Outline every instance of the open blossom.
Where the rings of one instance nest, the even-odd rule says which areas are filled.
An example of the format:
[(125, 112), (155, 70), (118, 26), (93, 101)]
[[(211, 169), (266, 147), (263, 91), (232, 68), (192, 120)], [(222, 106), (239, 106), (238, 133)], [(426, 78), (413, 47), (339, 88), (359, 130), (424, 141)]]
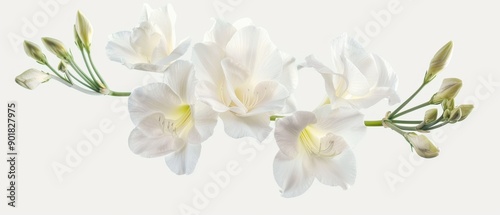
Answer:
[(370, 107), (386, 97), (389, 101), (389, 104), (394, 104), (400, 101), (396, 91), (398, 80), (390, 65), (378, 55), (366, 52), (360, 43), (344, 34), (333, 41), (332, 46), (333, 68), (329, 68), (317, 60), (312, 56), (307, 57), (305, 66), (312, 67), (318, 71), (324, 77), (329, 102), (335, 106), (351, 106), (362, 109)]
[(195, 94), (195, 86), (197, 85), (192, 64), (186, 61), (176, 61), (170, 66), (165, 74), (165, 79), (164, 83), (154, 83), (135, 89), (131, 94), (129, 98), (129, 110), (131, 118), (136, 127), (131, 133), (129, 139), (129, 147), (135, 153), (144, 157), (152, 157), (165, 156), (165, 162), (170, 169), (177, 174), (189, 174), (194, 170), (201, 151), (201, 143), (211, 136), (217, 121), (217, 113), (203, 103), (197, 101)]
[(330, 105), (324, 105), (313, 112), (297, 111), (292, 115), (276, 121), (276, 125), (275, 138), (280, 150), (277, 154), (274, 161), (274, 176), (276, 181), (281, 188), (283, 197), (294, 197), (303, 194), (312, 184), (315, 178), (322, 183), (331, 186), (339, 186), (346, 189), (355, 182), (356, 174), (356, 165), (354, 155), (350, 148), (355, 140), (364, 134), (363, 117), (357, 110), (345, 108), (331, 109)]
[(253, 137), (261, 141), (268, 136), (271, 130), (269, 117), (274, 114), (295, 111), (295, 103), (292, 95), (297, 85), (297, 71), (294, 59), (278, 50), (264, 29), (248, 24), (241, 27), (236, 27), (240, 24), (232, 24), (217, 20), (212, 28), (205, 36), (205, 42), (194, 45), (193, 52), (193, 60), (199, 71), (200, 87), (197, 92), (200, 100), (211, 106), (215, 111), (219, 112), (224, 124), (226, 133), (233, 138)]
[(110, 40), (106, 48), (108, 56), (111, 60), (121, 63), (131, 69), (158, 72), (162, 72), (175, 60), (184, 55), (188, 48), (190, 43), (187, 39), (176, 45), (175, 30), (175, 25), (176, 15), (171, 5), (155, 10), (151, 9), (149, 5), (145, 4), (140, 24), (131, 31), (124, 31), (115, 33), (110, 36)]

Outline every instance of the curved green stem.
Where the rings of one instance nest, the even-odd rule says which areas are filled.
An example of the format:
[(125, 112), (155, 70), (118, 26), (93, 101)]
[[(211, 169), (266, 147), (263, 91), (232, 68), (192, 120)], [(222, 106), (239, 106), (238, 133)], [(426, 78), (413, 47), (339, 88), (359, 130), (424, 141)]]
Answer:
[(439, 128), (446, 125), (447, 124), (449, 123), (447, 122), (443, 122), (443, 123), (433, 126), (430, 127), (425, 130), (431, 130)]
[(391, 119), (393, 119), (395, 115), (411, 101), (425, 86), (427, 83), (423, 82), (420, 87), (407, 99), (395, 110), (390, 114), (388, 118)]
[(423, 128), (425, 130), (435, 125), (440, 122), (442, 122), (440, 121), (444, 118), (442, 114), (439, 118), (434, 121), (430, 123), (425, 125)]
[(402, 130), (400, 128), (389, 121), (384, 121), (386, 126), (390, 128), (403, 136), (407, 133)]
[(107, 88), (107, 84), (106, 83), (102, 77), (94, 64), (93, 59), (92, 61), (92, 57), (90, 53), (90, 49), (85, 50), (87, 51), (88, 58), (92, 67), (94, 71), (98, 77), (100, 81), (104, 86), (105, 87)]
[(44, 64), (56, 75), (63, 80), (69, 83), (70, 82), (56, 71), (58, 70), (56, 70), (48, 63)]
[(411, 108), (401, 112), (392, 116), (392, 119), (394, 119), (401, 116), (411, 112), (427, 106), (432, 104), (431, 103), (429, 100), (428, 102), (426, 102)]
[(95, 83), (84, 73), (83, 72), (79, 66), (72, 60), (70, 61), (68, 61), (70, 65), (84, 81), (88, 83), (88, 85), (92, 86), (91, 89), (97, 92), (99, 91), (99, 86)]
[(422, 123), (422, 121), (414, 120), (391, 120), (391, 122), (398, 124), (418, 124)]
[[(96, 85), (101, 85), (97, 80), (93, 73), (88, 61), (89, 61), (84, 53), (83, 49), (80, 49), (81, 54), (84, 60), (85, 65), (94, 83), (98, 84)], [(104, 86), (100, 86), (101, 89)]]

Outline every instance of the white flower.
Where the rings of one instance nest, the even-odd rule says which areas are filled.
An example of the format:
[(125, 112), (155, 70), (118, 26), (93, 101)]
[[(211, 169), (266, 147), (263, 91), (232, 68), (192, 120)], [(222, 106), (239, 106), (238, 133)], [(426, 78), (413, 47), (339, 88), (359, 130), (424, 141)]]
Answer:
[(176, 46), (176, 42), (174, 26), (175, 25), (176, 15), (171, 5), (155, 10), (151, 9), (149, 5), (145, 4), (142, 17), (139, 26), (130, 31), (124, 31), (115, 33), (111, 36), (106, 48), (108, 56), (111, 60), (121, 63), (131, 69), (135, 69), (147, 71), (162, 72), (175, 60), (182, 56), (188, 49), (190, 41), (186, 39)]
[(408, 142), (412, 145), (418, 155), (424, 158), (433, 158), (439, 155), (440, 150), (425, 136), (423, 135), (419, 135), (413, 132), (409, 132), (411, 133), (406, 133), (404, 136)]
[(303, 194), (311, 185), (316, 177), (323, 184), (333, 186), (339, 186), (346, 189), (355, 182), (356, 174), (356, 167), (354, 155), (350, 148), (354, 142), (364, 134), (363, 117), (357, 110), (344, 108), (333, 109), (327, 104), (312, 112), (297, 111), (292, 115), (276, 121), (276, 125), (275, 138), (280, 149), (275, 158), (274, 163), (274, 176), (276, 181), (281, 188), (283, 197), (294, 197)]
[(50, 80), (51, 79), (51, 75), (36, 69), (29, 69), (18, 75), (15, 79), (16, 83), (23, 87), (27, 89), (33, 90), (34, 89), (42, 83), (44, 83)]
[(297, 85), (298, 79), (297, 69), (293, 58), (279, 51), (264, 29), (248, 24), (242, 27), (235, 27), (247, 20), (232, 24), (217, 20), (212, 28), (205, 36), (205, 42), (196, 44), (193, 49), (193, 60), (199, 72), (200, 87), (197, 92), (200, 100), (211, 106), (215, 111), (219, 112), (224, 124), (226, 133), (233, 138), (253, 137), (261, 141), (268, 136), (271, 130), (269, 117), (274, 114), (295, 111), (295, 103), (292, 94)]
[(311, 55), (306, 58), (306, 66), (314, 68), (323, 76), (328, 97), (330, 103), (337, 107), (342, 106), (351, 106), (362, 109), (367, 108), (375, 104), (384, 98), (388, 98), (391, 105), (399, 102), (400, 100), (396, 92), (397, 85), (398, 81), (397, 77), (388, 63), (376, 54), (369, 53), (365, 51), (361, 44), (354, 39), (344, 34), (333, 41), (332, 47), (333, 69), (329, 68), (317, 60)]
[(151, 157), (166, 156), (165, 160), (168, 167), (177, 174), (190, 174), (194, 169), (200, 154), (201, 147), (201, 143), (211, 136), (217, 121), (217, 113), (203, 103), (196, 101), (195, 92), (196, 80), (194, 74), (194, 70), (191, 64), (185, 61), (176, 61), (170, 66), (165, 74), (165, 83), (154, 83), (135, 89), (131, 94), (129, 98), (129, 110), (132, 121), (137, 126), (131, 133), (129, 139), (129, 147), (135, 153), (144, 157)]

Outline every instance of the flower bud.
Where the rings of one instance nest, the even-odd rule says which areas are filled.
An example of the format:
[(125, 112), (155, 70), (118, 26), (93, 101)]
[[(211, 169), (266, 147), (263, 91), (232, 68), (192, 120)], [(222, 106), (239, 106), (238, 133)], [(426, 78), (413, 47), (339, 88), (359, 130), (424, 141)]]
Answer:
[(418, 155), (424, 158), (433, 158), (439, 155), (439, 150), (427, 137), (423, 135), (419, 135), (413, 132), (409, 132), (411, 133), (406, 133), (404, 136), (408, 142), (412, 145)]
[(462, 86), (462, 82), (460, 79), (454, 78), (448, 78), (443, 80), (442, 84), (439, 90), (436, 94), (433, 95), (430, 102), (433, 104), (441, 104), (445, 99), (450, 100), (454, 99), (460, 90)]
[(66, 73), (68, 69), (67, 68), (66, 64), (62, 61), (61, 61), (58, 66), (58, 70), (62, 72)]
[(450, 113), (450, 115), (448, 121), (450, 123), (455, 123), (459, 121), (457, 120), (460, 120), (462, 116), (462, 113), (460, 108), (457, 108), (453, 109)]
[(25, 88), (28, 89), (32, 90), (42, 83), (47, 82), (51, 77), (50, 75), (46, 73), (39, 70), (33, 69), (29, 69), (19, 75), (15, 78), (16, 83)]
[(43, 54), (38, 45), (29, 41), (24, 41), (23, 46), (24, 46), (24, 50), (27, 55), (34, 59), (39, 63), (44, 65), (48, 62), (47, 61), (45, 54)]
[(446, 109), (443, 113), (443, 118), (444, 120), (448, 120), (449, 119), (451, 114), (451, 110), (450, 109)]
[(78, 11), (76, 20), (75, 29), (79, 38), (80, 39), (82, 44), (86, 49), (88, 51), (90, 48), (92, 37), (93, 31), (92, 26), (86, 17), (79, 11)]
[(457, 121), (461, 121), (466, 119), (473, 109), (475, 107), (471, 104), (464, 104), (466, 105), (461, 105), (458, 107), (461, 111), (462, 114), (461, 118)]
[(436, 120), (437, 119), (438, 111), (438, 110), (434, 108), (435, 109), (430, 109), (425, 112), (425, 114), (423, 122), (426, 124), (430, 123)]
[(451, 110), (455, 108), (454, 101), (454, 99), (448, 100), (449, 99), (445, 99), (441, 104), (444, 112), (444, 110), (449, 110), (447, 109)]
[(427, 83), (434, 79), (437, 74), (438, 73), (446, 67), (452, 55), (453, 44), (452, 40), (446, 44), (439, 50), (437, 52), (434, 56), (430, 63), (430, 64), (425, 76), (424, 82)]
[(47, 49), (52, 53), (62, 60), (66, 61), (70, 61), (71, 60), (71, 56), (69, 52), (67, 50), (62, 42), (56, 39), (47, 37), (45, 37), (41, 39)]
[(79, 50), (83, 50), (84, 47), (82, 42), (77, 32), (76, 27), (75, 25), (74, 27), (74, 35), (75, 43)]

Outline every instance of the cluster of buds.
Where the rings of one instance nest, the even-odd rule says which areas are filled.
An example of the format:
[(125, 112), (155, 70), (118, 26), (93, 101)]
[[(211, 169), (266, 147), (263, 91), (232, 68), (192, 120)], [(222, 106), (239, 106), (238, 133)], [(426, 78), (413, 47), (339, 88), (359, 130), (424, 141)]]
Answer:
[[(448, 65), (452, 54), (453, 47), (453, 43), (450, 41), (439, 50), (434, 56), (430, 63), (421, 86), (404, 102), (396, 109), (388, 114), (388, 116), (383, 119), (381, 124), (392, 129), (402, 135), (419, 156), (426, 158), (432, 158), (439, 155), (439, 148), (435, 145), (423, 134), (417, 133), (428, 133), (432, 130), (439, 128), (448, 124), (452, 124), (462, 121), (468, 117), (474, 107), (472, 104), (463, 104), (455, 107), (455, 98), (458, 94), (462, 86), (462, 81), (457, 78), (448, 78), (444, 79), (439, 90), (427, 101), (421, 104), (403, 111), (402, 110), (410, 101)], [(400, 120), (399, 117), (430, 105), (441, 105), (442, 109), (440, 117), (438, 108), (431, 108), (425, 112), (423, 120)], [(367, 126), (376, 125), (373, 121), (366, 123)]]
[(48, 51), (61, 60), (56, 70), (50, 63), (46, 56), (38, 45), (29, 41), (24, 41), (24, 50), (26, 54), (40, 64), (46, 66), (53, 74), (46, 73), (40, 70), (32, 68), (27, 70), (16, 77), (16, 83), (25, 88), (32, 90), (41, 84), (46, 82), (51, 79), (56, 80), (70, 87), (85, 93), (95, 95), (129, 96), (129, 93), (114, 92), (108, 88), (104, 80), (95, 66), (91, 56), (90, 50), (92, 38), (93, 30), (92, 26), (88, 19), (79, 11), (76, 17), (76, 22), (74, 26), (75, 43), (80, 51), (86, 67), (86, 71), (81, 68), (75, 61), (71, 51), (58, 39), (46, 37), (42, 37), (42, 43)]

